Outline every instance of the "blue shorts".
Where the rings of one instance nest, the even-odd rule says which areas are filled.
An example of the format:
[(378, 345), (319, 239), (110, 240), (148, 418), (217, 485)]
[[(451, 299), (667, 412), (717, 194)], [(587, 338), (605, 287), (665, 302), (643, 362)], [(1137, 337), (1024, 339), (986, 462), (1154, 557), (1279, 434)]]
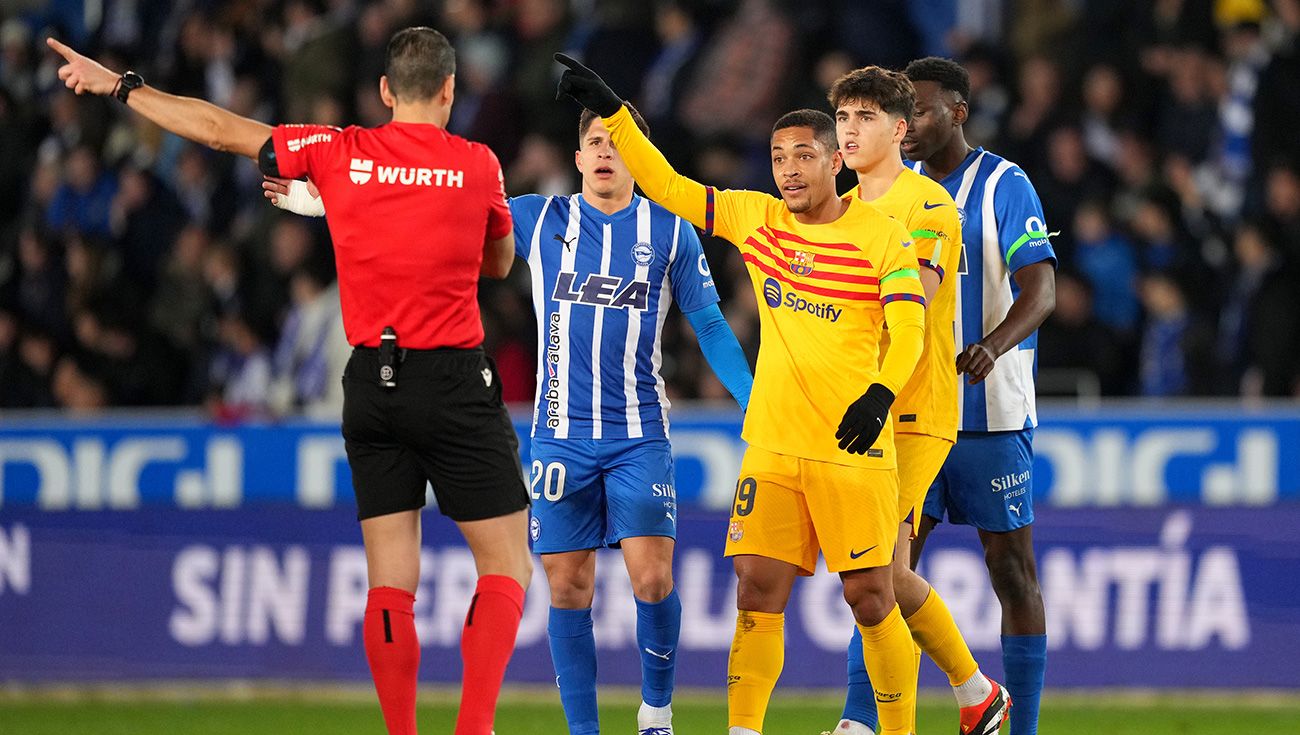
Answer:
[(677, 512), (671, 449), (667, 438), (619, 439), (564, 439), (534, 438), (531, 445), (531, 468), (528, 487), (532, 497), (530, 531), (533, 552), (541, 554), (581, 550), (617, 545), (624, 537), (659, 536), (675, 538)]
[(958, 524), (972, 525), (981, 530), (1007, 532), (1033, 523), (1032, 467), (1033, 463), (1032, 440), (1033, 428), (1020, 431), (994, 432), (959, 432), (957, 441), (927, 495), (922, 511), (924, 515)]

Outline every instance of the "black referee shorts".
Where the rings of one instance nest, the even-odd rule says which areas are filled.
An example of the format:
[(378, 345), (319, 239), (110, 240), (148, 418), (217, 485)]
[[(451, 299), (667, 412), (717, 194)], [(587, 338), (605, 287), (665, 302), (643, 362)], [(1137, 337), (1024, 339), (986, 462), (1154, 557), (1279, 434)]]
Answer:
[(397, 369), (396, 388), (380, 386), (378, 350), (357, 347), (345, 370), (342, 427), (360, 519), (424, 507), (427, 483), (431, 484), (441, 513), (456, 521), (472, 521), (502, 516), (524, 509), (530, 504), (520, 464), (518, 439), (505, 408), (495, 364), (481, 349), (408, 350)]

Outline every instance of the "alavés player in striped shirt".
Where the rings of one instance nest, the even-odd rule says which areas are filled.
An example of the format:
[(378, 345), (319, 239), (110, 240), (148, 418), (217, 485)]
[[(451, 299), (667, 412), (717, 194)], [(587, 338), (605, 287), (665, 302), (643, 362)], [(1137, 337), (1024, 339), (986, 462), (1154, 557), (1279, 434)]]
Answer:
[[(634, 192), (634, 182), (600, 119), (586, 110), (579, 121), (579, 147), (574, 160), (582, 176), (582, 194), (566, 196), (527, 195), (510, 199), (517, 254), (530, 265), (534, 306), (538, 324), (538, 387), (532, 434), (530, 489), (533, 501), (530, 530), (534, 552), (541, 554), (552, 596), (548, 634), (566, 719), (572, 735), (599, 733), (596, 691), (596, 655), (591, 611), (595, 578), (595, 549), (621, 545), (637, 607), (637, 643), (642, 665), (642, 705), (637, 717), (640, 735), (671, 735), (671, 698), (682, 609), (671, 577), (677, 512), (667, 413), (669, 405), (659, 371), (662, 359), (660, 333), (674, 300), (693, 327), (705, 357), (742, 408), (747, 406), (753, 379), (744, 354), (717, 306), (719, 299), (698, 236), (691, 225)], [(271, 182), (281, 207), (310, 196), (304, 183), (295, 181), (290, 188)], [(649, 133), (638, 113), (636, 123)]]
[(1006, 686), (1014, 702), (1010, 718), (1011, 735), (1035, 735), (1046, 660), (1045, 618), (1032, 544), (1032, 434), (1037, 422), (1035, 401), (1036, 331), (1054, 307), (1055, 258), (1039, 198), (1023, 171), (1013, 163), (966, 142), (962, 127), (967, 117), (970, 83), (967, 71), (951, 60), (930, 57), (910, 63), (905, 72), (915, 85), (917, 100), (913, 119), (901, 148), (917, 171), (941, 183), (954, 199), (962, 222), (963, 257), (957, 274), (960, 295), (955, 319), (956, 345), (966, 347), (956, 358), (956, 370), (966, 376), (958, 387), (959, 429), (957, 441), (927, 497), (914, 550), (916, 559), (929, 531), (946, 516), (950, 522), (975, 526), (983, 545), (991, 583), (1002, 607), (1002, 647)]

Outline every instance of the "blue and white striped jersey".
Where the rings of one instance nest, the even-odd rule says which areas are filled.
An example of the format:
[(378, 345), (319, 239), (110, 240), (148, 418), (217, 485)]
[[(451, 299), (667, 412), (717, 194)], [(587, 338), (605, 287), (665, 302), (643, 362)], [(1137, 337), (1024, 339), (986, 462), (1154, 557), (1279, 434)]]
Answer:
[(510, 200), (517, 254), (528, 261), (531, 273), (534, 309), (538, 324), (538, 386), (533, 425), (533, 437), (602, 439), (668, 436), (668, 402), (659, 371), (662, 359), (659, 337), (672, 300), (686, 313), (720, 301), (698, 237), (692, 225), (637, 194), (624, 210), (608, 216), (577, 195), (546, 197), (529, 194)]
[[(1002, 322), (1020, 290), (1011, 275), (1019, 268), (1042, 261), (1056, 263), (1039, 197), (1024, 172), (1013, 163), (981, 148), (972, 151), (957, 169), (940, 182), (955, 200), (962, 227), (963, 250), (958, 272), (959, 294), (955, 319), (955, 342), (959, 352), (968, 344), (978, 341)], [(969, 386), (963, 376), (959, 380), (959, 430), (983, 432), (1019, 430), (1037, 426), (1035, 385), (1037, 332), (997, 360), (991, 374), (981, 383)], [(922, 162), (913, 162), (913, 169), (925, 174)]]

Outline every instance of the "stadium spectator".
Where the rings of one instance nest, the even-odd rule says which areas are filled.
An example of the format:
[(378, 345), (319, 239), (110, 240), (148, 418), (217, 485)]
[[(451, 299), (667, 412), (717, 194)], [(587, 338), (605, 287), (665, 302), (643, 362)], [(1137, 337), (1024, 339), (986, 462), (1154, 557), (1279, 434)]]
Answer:
[[(152, 289), (162, 274), (160, 267), (187, 221), (185, 213), (174, 193), (149, 172), (138, 167), (127, 165), (119, 175), (117, 190), (110, 207), (110, 222), (116, 249), (121, 255), (124, 276), (146, 289)], [(200, 227), (193, 224), (192, 228), (207, 232)]]
[(0, 87), (0, 245), (12, 237), (23, 209), (27, 180), (33, 163), (37, 138), (33, 117), (30, 109), (15, 102), (8, 93)]
[(566, 11), (566, 3), (561, 0), (520, 0), (511, 4), (513, 10), (510, 29), (514, 55), (510, 83), (513, 93), (522, 106), (524, 130), (542, 133), (557, 139), (567, 139), (571, 125), (567, 111), (554, 104), (552, 61), (553, 54), (564, 49), (569, 40), (570, 20)]
[(660, 49), (647, 68), (641, 90), (639, 108), (650, 126), (666, 139), (674, 137), (683, 132), (678, 121), (678, 104), (685, 82), (693, 72), (699, 55), (703, 48), (703, 34), (690, 10), (682, 0), (667, 0), (656, 5), (654, 27), (660, 43)]
[(1126, 346), (1122, 337), (1098, 319), (1094, 312), (1094, 292), (1088, 280), (1075, 273), (1058, 272), (1056, 283), (1056, 309), (1040, 329), (1039, 340), (1040, 395), (1046, 392), (1049, 384), (1059, 390), (1063, 387), (1060, 378), (1047, 379), (1064, 371), (1066, 377), (1074, 386), (1066, 395), (1081, 394), (1078, 372), (1082, 372), (1095, 379), (1103, 394), (1115, 394), (1127, 391)]
[[(765, 0), (586, 3), (546, 0), (504, 3), (491, 0), (295, 0), (287, 2), (108, 2), (99, 18), (35, 2), (8, 3), (0, 27), (0, 292), (26, 330), (53, 335), (59, 349), (72, 346), (71, 316), (65, 308), (67, 234), (90, 238), (145, 304), (171, 303), (184, 279), (164, 286), (183, 229), (197, 227), (209, 242), (200, 261), (227, 259), (217, 302), (247, 313), (268, 345), (276, 343), (288, 312), (288, 271), (267, 275), (275, 219), (259, 202), (257, 168), (207, 154), (98, 98), (75, 97), (57, 88), (57, 58), (38, 47), (43, 29), (60, 26), (148, 76), (162, 74), (169, 87), (213, 98), (246, 117), (270, 121), (301, 109), (303, 121), (379, 125), (388, 117), (374, 90), (388, 36), (401, 25), (434, 23), (455, 38), (460, 56), (454, 131), (491, 145), (517, 188), (527, 173), (539, 183), (521, 190), (572, 191), (575, 184), (564, 147), (571, 134), (567, 112), (552, 102), (550, 52), (569, 47), (608, 57), (623, 38), (639, 41), (624, 60), (599, 65), (630, 78), (661, 146), (705, 179), (740, 187), (765, 187), (767, 159), (749, 148), (777, 115), (801, 99), (819, 100), (827, 69), (862, 54), (895, 54), (935, 43), (937, 26), (973, 79), (967, 139), (1018, 159), (1038, 186), (1065, 268), (1087, 270), (1069, 241), (1079, 203), (1096, 200), (1112, 215), (1112, 229), (1134, 241), (1140, 263), (1151, 242), (1168, 234), (1193, 314), (1215, 332), (1225, 327), (1208, 277), (1236, 278), (1233, 251), (1240, 220), (1257, 222), (1284, 265), (1274, 277), (1296, 292), (1300, 285), (1293, 263), (1300, 261), (1300, 85), (1300, 0), (1065, 3), (1049, 0), (1014, 4), (977, 0), (908, 3), (897, 24), (876, 24), (845, 36), (823, 34), (816, 48), (794, 47), (840, 9), (872, 4), (893, 12), (904, 3), (784, 2)], [(193, 403), (201, 396), (216, 330), (192, 299), (184, 314), (162, 331), (182, 349), (170, 369), (204, 376), (183, 394)], [(718, 387), (688, 359), (663, 369), (670, 393), (693, 397)], [(725, 303), (741, 317), (729, 294), (734, 255), (704, 238)], [(666, 357), (692, 338), (673, 313), (664, 329)], [(510, 299), (482, 299), (485, 318), (496, 320)], [(1139, 363), (1133, 358), (1120, 385), (1138, 386)], [(1092, 306), (1099, 316), (1111, 306), (1099, 290)], [(889, 48), (866, 42), (887, 29)], [(1152, 200), (1166, 212), (1153, 217)], [(1214, 334), (1211, 343), (1238, 337)]]
[(1244, 395), (1292, 396), (1296, 389), (1297, 366), (1300, 362), (1300, 296), (1294, 288), (1294, 274), (1258, 225), (1247, 224), (1238, 229), (1234, 244), (1235, 270), (1224, 306), (1220, 313), (1218, 354), (1223, 359), (1225, 372), (1239, 382)]
[(1088, 155), (1084, 139), (1078, 128), (1067, 126), (1053, 131), (1048, 139), (1048, 159), (1045, 175), (1038, 177), (1037, 189), (1050, 223), (1059, 223), (1061, 234), (1052, 241), (1059, 257), (1069, 260), (1074, 254), (1076, 237), (1070, 226), (1075, 221), (1076, 209), (1084, 201), (1106, 199), (1114, 188), (1114, 177), (1107, 169)]
[(1028, 59), (1020, 66), (1018, 81), (1018, 103), (1010, 113), (998, 147), (1011, 160), (1016, 160), (1029, 175), (1039, 178), (1045, 167), (1048, 139), (1052, 131), (1062, 122), (1060, 69), (1053, 60), (1045, 56), (1035, 56)]
[[(454, 133), (487, 144), (504, 160), (513, 160), (519, 152), (519, 141), (522, 136), (519, 101), (506, 81), (510, 60), (510, 49), (504, 38), (488, 26), (489, 17), (487, 8), (482, 0), (458, 0), (445, 4), (443, 15), (451, 28), (458, 50), (457, 97), (449, 127)], [(367, 99), (373, 98), (373, 91), (366, 89)]]
[(544, 196), (561, 195), (572, 191), (575, 178), (573, 165), (559, 144), (546, 136), (530, 133), (524, 137), (519, 147), (519, 155), (507, 170), (507, 192), (513, 196), (525, 193), (536, 193)]
[(1094, 200), (1081, 205), (1074, 219), (1074, 233), (1077, 246), (1075, 260), (1095, 296), (1091, 311), (1101, 323), (1120, 333), (1130, 333), (1136, 326), (1140, 310), (1135, 288), (1138, 271), (1131, 241), (1113, 229), (1104, 205)]
[(1209, 83), (1210, 61), (1203, 52), (1195, 48), (1185, 48), (1174, 51), (1168, 75), (1168, 103), (1162, 105), (1156, 133), (1167, 152), (1184, 156), (1194, 162), (1200, 162), (1208, 155), (1212, 137), (1217, 123), (1216, 100), (1212, 97)]
[(112, 175), (101, 169), (97, 152), (87, 145), (79, 145), (71, 151), (64, 164), (65, 180), (56, 191), (47, 211), (46, 224), (55, 231), (75, 230), (84, 234), (105, 237), (111, 235), (110, 216), (111, 204), (118, 187)]
[(725, 22), (704, 49), (694, 77), (681, 104), (681, 120), (696, 134), (732, 133), (750, 141), (766, 141), (771, 123), (782, 109), (780, 96), (789, 71), (789, 62), (793, 58), (794, 26), (771, 0), (742, 0), (736, 14)]
[(1130, 224), (1138, 241), (1138, 260), (1140, 270), (1165, 273), (1178, 281), (1185, 293), (1193, 296), (1200, 305), (1209, 306), (1213, 301), (1214, 294), (1205, 288), (1212, 279), (1209, 264), (1202, 259), (1199, 244), (1191, 239), (1178, 215), (1177, 201), (1165, 189), (1148, 191), (1138, 206)]
[(0, 24), (0, 65), (0, 88), (6, 96), (17, 102), (28, 102), (35, 93), (34, 71), (30, 62), (32, 33), (30, 29), (17, 18), (11, 18)]
[(970, 117), (964, 127), (973, 145), (991, 145), (997, 138), (1011, 107), (1013, 97), (1004, 82), (1002, 74), (1002, 58), (999, 50), (994, 47), (977, 44), (969, 48), (963, 60), (971, 79)]
[(1191, 317), (1185, 295), (1179, 284), (1166, 273), (1154, 272), (1142, 278), (1139, 293), (1146, 311), (1146, 321), (1142, 331), (1140, 353), (1140, 394), (1147, 397), (1172, 397), (1186, 394), (1190, 386), (1189, 359), (1186, 341), (1191, 327)]
[(269, 412), (269, 402), (273, 371), (271, 354), (247, 319), (238, 312), (223, 316), (218, 327), (219, 347), (213, 359), (210, 375), (209, 405), (215, 417), (224, 420), (239, 420), (266, 416)]
[(1080, 122), (1084, 143), (1088, 156), (1114, 168), (1119, 155), (1119, 130), (1122, 125), (1124, 94), (1123, 81), (1117, 69), (1113, 66), (1103, 63), (1092, 66), (1085, 74), (1083, 85), (1083, 96), (1084, 108)]
[(9, 398), (8, 407), (19, 408), (49, 408), (57, 405), (52, 390), (52, 382), (55, 363), (59, 356), (56, 340), (49, 334), (29, 326), (21, 330), (18, 341), (18, 354), (20, 363), (17, 367), (13, 384), (6, 387)]
[[(341, 98), (351, 87), (352, 44), (349, 32), (334, 19), (327, 16), (323, 0), (289, 0), (284, 7), (285, 28), (283, 38), (284, 53), (281, 86), (285, 118), (299, 120), (312, 120), (312, 107), (316, 100), (323, 97)], [(190, 96), (200, 96), (222, 106), (225, 100), (189, 91)]]
[(1294, 81), (1300, 77), (1300, 0), (1274, 0), (1271, 4), (1275, 13), (1276, 23), (1273, 29), (1275, 40), (1273, 56), (1262, 71), (1254, 99), (1254, 128), (1252, 140), (1253, 159), (1258, 164), (1281, 160), (1293, 167), (1300, 166), (1300, 137), (1295, 134), (1300, 127), (1300, 87)]
[[(834, 47), (845, 51), (854, 62), (843, 72), (865, 63), (875, 64), (888, 68), (900, 68), (921, 54), (922, 39), (916, 26), (916, 18), (924, 12), (916, 7), (927, 4), (913, 0), (878, 0), (868, 3), (851, 0), (832, 0), (826, 4), (827, 28), (818, 35), (834, 42)], [(933, 8), (928, 15), (937, 15)], [(833, 82), (837, 75), (828, 79)]]
[(280, 415), (303, 412), (322, 417), (339, 415), (343, 406), (341, 383), (332, 376), (341, 375), (349, 354), (340, 311), (338, 290), (334, 280), (332, 269), (318, 264), (309, 263), (300, 266), (290, 275), (289, 286), (291, 307), (284, 321), (273, 355), (274, 378), (269, 403), (274, 413)]
[(1252, 7), (1250, 3), (1240, 4), (1243, 13), (1233, 17), (1220, 19), (1222, 44), (1226, 63), (1225, 78), (1218, 105), (1218, 129), (1215, 136), (1215, 157), (1208, 172), (1217, 180), (1217, 187), (1204, 187), (1211, 201), (1210, 207), (1222, 217), (1235, 221), (1245, 203), (1246, 188), (1250, 181), (1252, 160), (1251, 141), (1255, 125), (1254, 103), (1263, 69), (1270, 59), (1269, 49), (1261, 30), (1263, 6), (1261, 2)]
[(1277, 164), (1269, 169), (1265, 178), (1265, 217), (1266, 227), (1271, 237), (1275, 238), (1285, 257), (1293, 264), (1300, 264), (1300, 171), (1287, 165)]
[(17, 304), (26, 322), (31, 325), (54, 334), (62, 334), (68, 331), (65, 308), (66, 274), (58, 261), (49, 237), (35, 228), (27, 228), (19, 236), (15, 292)]
[(204, 263), (212, 246), (208, 233), (200, 227), (190, 226), (181, 232), (160, 273), (158, 285), (146, 307), (149, 327), (168, 343), (185, 362), (184, 366), (171, 365), (164, 368), (182, 373), (178, 399), (183, 404), (196, 404), (202, 401), (207, 383), (206, 367), (215, 317), (214, 311), (215, 299), (204, 278)]
[(96, 375), (87, 361), (72, 355), (66, 355), (59, 359), (53, 371), (52, 380), (52, 392), (59, 406), (74, 414), (96, 413), (110, 405), (107, 389), (102, 379)]

